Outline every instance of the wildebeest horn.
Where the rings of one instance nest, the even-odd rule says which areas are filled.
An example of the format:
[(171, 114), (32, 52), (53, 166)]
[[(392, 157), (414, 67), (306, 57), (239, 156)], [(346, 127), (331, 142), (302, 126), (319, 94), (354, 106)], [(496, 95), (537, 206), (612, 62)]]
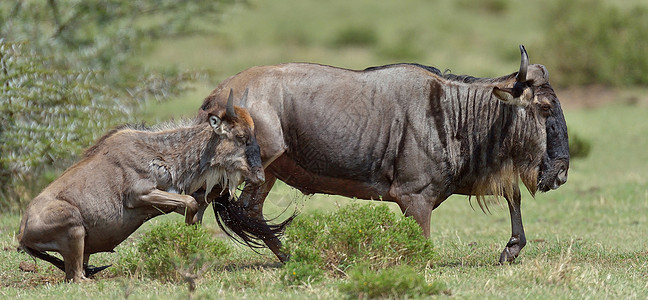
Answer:
[(226, 107), (226, 114), (229, 118), (236, 119), (237, 117), (236, 113), (234, 109), (233, 102), (233, 91), (231, 88), (230, 91), (227, 104)]
[(247, 102), (248, 88), (246, 88), (242, 97), (240, 101), (239, 107), (240, 106), (244, 108), (247, 108)]
[(524, 45), (520, 45), (521, 59), (520, 68), (516, 78), (517, 83), (518, 82), (526, 82), (527, 78), (527, 72), (529, 61), (528, 55), (525, 49)]

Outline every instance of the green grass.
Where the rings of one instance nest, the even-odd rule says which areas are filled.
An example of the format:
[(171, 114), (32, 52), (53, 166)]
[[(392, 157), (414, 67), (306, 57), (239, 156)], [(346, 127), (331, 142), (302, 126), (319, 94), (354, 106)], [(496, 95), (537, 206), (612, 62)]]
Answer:
[[(455, 298), (504, 298), (563, 299), (600, 298), (623, 299), (644, 298), (648, 291), (648, 134), (646, 89), (635, 89), (630, 98), (619, 96), (619, 101), (593, 109), (572, 109), (565, 112), (570, 131), (591, 142), (589, 157), (571, 162), (568, 182), (558, 190), (532, 197), (523, 194), (522, 212), (528, 243), (515, 263), (502, 266), (496, 265), (500, 253), (510, 236), (508, 210), (505, 205), (492, 207), (490, 215), (472, 208), (465, 197), (453, 196), (432, 213), (432, 240), (440, 261), (420, 272), (428, 283), (442, 282)], [(249, 8), (238, 7), (229, 13), (223, 24), (214, 24), (218, 33), (195, 37), (181, 37), (161, 43), (143, 58), (152, 67), (162, 67), (170, 63), (211, 70), (216, 74), (211, 82), (196, 84), (196, 90), (168, 103), (150, 105), (142, 118), (150, 122), (171, 118), (192, 117), (206, 95), (223, 79), (251, 66), (293, 61), (308, 61), (358, 69), (402, 60), (391, 55), (414, 55), (414, 61), (477, 76), (503, 75), (515, 71), (519, 63), (518, 43), (526, 43), (532, 63), (542, 63), (534, 53), (543, 42), (542, 22), (543, 2), (509, 1), (492, 1), (472, 9), (469, 2), (408, 0), (399, 2), (351, 1), (334, 0), (329, 2), (284, 0), (270, 1), (252, 0)], [(63, 273), (42, 261), (37, 262), (38, 274), (19, 271), (20, 262), (33, 262), (28, 256), (15, 251), (19, 214), (2, 214), (0, 218), (0, 298), (130, 298), (134, 299), (185, 298), (189, 296), (187, 284), (162, 282), (103, 271), (94, 282), (79, 285), (62, 283)], [(344, 276), (293, 287), (281, 281), (282, 267), (268, 250), (262, 250), (261, 255), (224, 239), (234, 249), (229, 256), (198, 279), (194, 298), (301, 299), (338, 299), (344, 297), (337, 286), (347, 280)], [(286, 207), (299, 207), (303, 214), (332, 211), (353, 201), (342, 197), (321, 195), (305, 196), (279, 182), (272, 191), (264, 209), (268, 217), (278, 216)], [(128, 252), (151, 226), (147, 223), (113, 252), (92, 256), (91, 264), (120, 264), (121, 253)], [(334, 44), (339, 34), (355, 27), (372, 29), (377, 39), (367, 45), (338, 46)], [(210, 209), (205, 216), (205, 227), (214, 235), (220, 235)], [(396, 48), (403, 39), (419, 49), (409, 54)], [(181, 216), (171, 215), (152, 219), (151, 223), (182, 220)], [(389, 204), (391, 211), (398, 212), (397, 205)], [(563, 104), (576, 99), (561, 99)]]

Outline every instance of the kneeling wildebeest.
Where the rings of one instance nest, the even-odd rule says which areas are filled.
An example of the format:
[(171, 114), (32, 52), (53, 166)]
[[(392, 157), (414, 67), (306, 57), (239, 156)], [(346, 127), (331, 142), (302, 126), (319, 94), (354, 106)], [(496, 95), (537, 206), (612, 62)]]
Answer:
[[(526, 242), (520, 211), (519, 178), (531, 193), (555, 189), (566, 182), (569, 164), (567, 127), (559, 101), (548, 80), (548, 72), (543, 65), (530, 65), (524, 47), (520, 45), (521, 63), (518, 71), (498, 78), (479, 78), (442, 73), (436, 68), (415, 64), (394, 64), (357, 71), (316, 64), (296, 63), (251, 68), (224, 80), (205, 100), (196, 118), (204, 122), (217, 104), (224, 103), (229, 89), (241, 90), (251, 88), (247, 103), (255, 124), (267, 181), (262, 187), (246, 186), (238, 201), (250, 207), (250, 214), (261, 218), (264, 200), (277, 178), (307, 194), (322, 193), (396, 202), (405, 214), (414, 218), (421, 227), (425, 236), (429, 236), (431, 212), (453, 194), (474, 195), (483, 210), (485, 195), (504, 196), (508, 201), (513, 234), (500, 255), (500, 262), (514, 261)], [(286, 258), (280, 251), (280, 241), (268, 235), (262, 240), (282, 261)]]
[[(202, 188), (209, 192), (216, 185), (222, 188), (228, 187), (231, 195), (244, 178), (256, 185), (264, 181), (258, 145), (255, 138), (253, 121), (246, 110), (232, 105), (232, 92), (227, 105), (214, 110), (208, 117), (209, 123), (172, 124), (160, 129), (146, 129), (124, 126), (113, 130), (105, 135), (93, 146), (86, 150), (82, 159), (68, 169), (30, 202), (20, 223), (19, 248), (33, 256), (46, 260), (65, 272), (67, 281), (78, 282), (106, 267), (96, 268), (88, 266), (89, 256), (94, 253), (111, 251), (146, 221), (156, 216), (174, 211), (185, 214), (186, 224), (195, 224), (199, 203), (190, 194)], [(63, 261), (45, 252), (52, 251), (62, 254)]]

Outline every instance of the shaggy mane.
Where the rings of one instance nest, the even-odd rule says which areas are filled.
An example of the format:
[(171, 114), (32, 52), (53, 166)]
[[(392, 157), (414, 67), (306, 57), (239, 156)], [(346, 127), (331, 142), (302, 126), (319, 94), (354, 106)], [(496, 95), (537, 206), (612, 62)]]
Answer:
[(507, 75), (499, 77), (493, 78), (484, 78), (476, 77), (468, 75), (457, 75), (448, 72), (450, 71), (442, 72), (437, 68), (430, 66), (423, 65), (416, 63), (398, 63), (396, 64), (389, 64), (387, 65), (370, 67), (363, 70), (363, 71), (368, 72), (394, 67), (401, 66), (412, 66), (423, 69), (438, 76), (447, 80), (458, 82), (467, 83), (494, 83), (501, 82), (509, 80), (513, 78), (517, 75), (517, 72)]
[(96, 154), (98, 148), (100, 148), (109, 137), (113, 136), (119, 132), (126, 130), (131, 130), (153, 132), (158, 132), (177, 129), (181, 128), (185, 128), (197, 125), (199, 123), (191, 119), (183, 119), (176, 121), (168, 121), (164, 122), (151, 126), (146, 125), (144, 122), (140, 123), (132, 124), (125, 124), (119, 125), (115, 127), (109, 131), (97, 140), (95, 144), (87, 148), (84, 152), (82, 157), (84, 158), (89, 157)]

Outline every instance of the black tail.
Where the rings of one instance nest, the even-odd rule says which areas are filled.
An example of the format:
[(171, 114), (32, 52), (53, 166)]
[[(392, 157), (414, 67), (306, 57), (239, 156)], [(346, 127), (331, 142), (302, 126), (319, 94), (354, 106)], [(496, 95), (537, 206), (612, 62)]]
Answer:
[[(64, 261), (56, 257), (51, 255), (44, 251), (39, 251), (25, 246), (21, 246), (17, 249), (23, 251), (32, 256), (49, 262), (62, 271), (65, 272), (65, 268)], [(97, 267), (90, 265), (84, 266), (85, 276), (89, 277), (111, 266), (112, 265), (100, 266), (102, 267)]]
[(25, 252), (31, 256), (44, 260), (49, 262), (64, 272), (65, 272), (65, 268), (63, 260), (62, 260), (43, 251), (39, 251), (25, 246), (21, 246), (17, 249)]
[(223, 193), (225, 194), (215, 199), (212, 204), (218, 225), (227, 235), (236, 241), (252, 248), (266, 248), (265, 241), (277, 238), (283, 234), (287, 225), (296, 217), (297, 213), (295, 213), (286, 220), (278, 224), (268, 224), (268, 220), (262, 217), (258, 218), (251, 216), (246, 213), (247, 210), (245, 206), (241, 205), (235, 200), (230, 200), (229, 193)]

